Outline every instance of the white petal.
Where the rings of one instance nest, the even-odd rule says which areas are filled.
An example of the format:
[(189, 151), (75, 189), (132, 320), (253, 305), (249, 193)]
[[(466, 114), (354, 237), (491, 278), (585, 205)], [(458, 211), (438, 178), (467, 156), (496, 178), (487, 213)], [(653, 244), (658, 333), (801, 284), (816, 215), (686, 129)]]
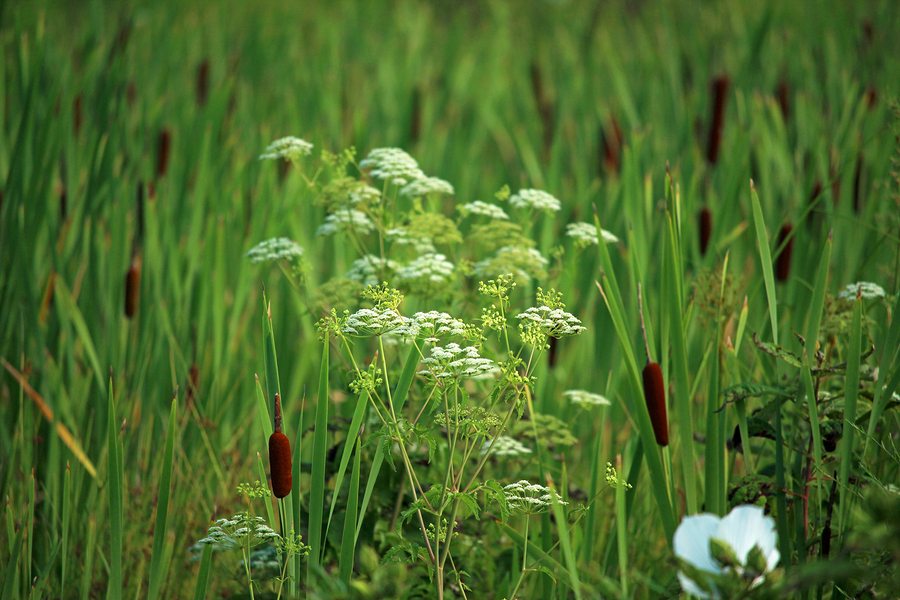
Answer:
[(745, 565), (749, 551), (757, 544), (766, 556), (768, 569), (772, 569), (778, 563), (779, 555), (775, 545), (777, 539), (774, 520), (770, 517), (765, 516), (763, 508), (752, 505), (743, 505), (735, 508), (721, 520), (714, 536), (731, 546), (740, 562)]
[(718, 573), (722, 571), (711, 556), (709, 544), (710, 539), (716, 532), (719, 527), (720, 519), (714, 515), (706, 513), (683, 518), (674, 535), (673, 542), (675, 555), (699, 569), (713, 573)]

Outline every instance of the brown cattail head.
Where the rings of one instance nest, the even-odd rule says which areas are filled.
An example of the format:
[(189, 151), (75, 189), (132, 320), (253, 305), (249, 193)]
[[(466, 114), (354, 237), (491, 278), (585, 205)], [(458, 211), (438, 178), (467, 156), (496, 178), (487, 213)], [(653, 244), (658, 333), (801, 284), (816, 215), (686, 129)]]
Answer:
[(79, 135), (82, 127), (83, 119), (83, 99), (81, 94), (78, 94), (74, 99), (72, 108), (73, 130), (76, 137)]
[(623, 134), (618, 121), (614, 116), (610, 116), (606, 128), (601, 130), (601, 144), (603, 156), (603, 165), (607, 171), (614, 173), (619, 173), (621, 164), (621, 156), (623, 140)]
[(876, 106), (878, 98), (877, 90), (874, 85), (869, 85), (866, 90), (865, 95), (867, 108), (871, 110)]
[(68, 212), (67, 191), (66, 187), (63, 185), (60, 190), (59, 195), (59, 212), (60, 220), (64, 222), (66, 220)]
[(554, 134), (553, 111), (553, 105), (547, 92), (545, 87), (541, 69), (537, 61), (533, 61), (530, 65), (530, 75), (532, 91), (542, 125), (542, 149), (545, 157), (549, 156), (552, 144)]
[(203, 106), (207, 103), (209, 88), (210, 64), (209, 59), (204, 59), (197, 67), (196, 78), (196, 99), (198, 106)]
[(157, 147), (157, 165), (156, 174), (159, 179), (165, 176), (168, 168), (171, 148), (171, 132), (166, 128), (159, 133)]
[(710, 125), (707, 149), (707, 159), (710, 164), (716, 164), (718, 159), (724, 123), (725, 111), (728, 91), (730, 84), (730, 78), (726, 75), (720, 75), (713, 79), (711, 86), (712, 117)]
[(555, 367), (558, 357), (558, 338), (551, 336), (548, 343), (549, 348), (548, 351), (548, 367), (551, 368)]
[(811, 228), (815, 223), (816, 216), (818, 212), (815, 205), (823, 190), (823, 188), (821, 180), (816, 180), (811, 191), (808, 202), (809, 208), (806, 219), (806, 225)]
[(134, 106), (136, 102), (137, 98), (137, 91), (135, 82), (132, 80), (127, 83), (126, 88), (126, 100), (127, 104), (130, 108)]
[(270, 476), (271, 474), (273, 493), (278, 498), (283, 498), (290, 494), (292, 486), (292, 459), (289, 439), (282, 432), (282, 421), (280, 395), (276, 393), (275, 402), (274, 431), (269, 440)]
[(661, 369), (659, 364), (655, 362), (647, 362), (642, 372), (644, 394), (656, 441), (658, 445), (664, 447), (668, 445), (668, 432), (665, 388)]
[(782, 78), (779, 83), (776, 89), (776, 96), (778, 104), (785, 122), (789, 119), (790, 113), (790, 87), (786, 80)]
[(776, 259), (775, 270), (776, 279), (781, 282), (785, 282), (789, 278), (790, 272), (793, 238), (791, 235), (793, 228), (790, 223), (785, 223), (779, 231), (777, 247), (784, 247)]
[(711, 211), (706, 207), (702, 207), (698, 214), (699, 242), (701, 255), (705, 255), (708, 247), (712, 231), (712, 218)]
[(415, 144), (419, 141), (421, 134), (422, 106), (422, 92), (419, 86), (413, 89), (412, 93), (410, 117), (410, 131), (409, 135), (410, 143)]
[(133, 254), (131, 263), (126, 275), (125, 282), (125, 307), (124, 305), (125, 316), (130, 319), (135, 315), (138, 307), (139, 298), (142, 261), (140, 254)]
[(853, 206), (856, 213), (860, 213), (862, 202), (862, 178), (864, 165), (862, 152), (858, 152), (854, 173), (853, 190)]
[(185, 405), (190, 406), (193, 402), (199, 387), (199, 367), (195, 362), (191, 364), (189, 371), (189, 376), (187, 384)]

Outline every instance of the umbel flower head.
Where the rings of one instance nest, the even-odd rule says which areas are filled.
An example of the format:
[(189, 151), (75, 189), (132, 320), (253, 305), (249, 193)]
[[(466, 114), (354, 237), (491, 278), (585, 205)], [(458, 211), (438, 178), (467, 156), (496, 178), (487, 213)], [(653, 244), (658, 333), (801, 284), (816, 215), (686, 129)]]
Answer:
[(371, 151), (366, 158), (360, 161), (360, 168), (368, 172), (373, 177), (380, 180), (387, 181), (397, 186), (403, 186), (414, 180), (425, 178), (425, 174), (421, 171), (416, 160), (403, 150), (398, 148), (376, 148)]
[(342, 333), (358, 337), (367, 337), (384, 335), (407, 325), (409, 319), (401, 315), (396, 309), (388, 308), (363, 308), (348, 316), (341, 326)]
[(568, 505), (555, 491), (540, 484), (533, 484), (526, 480), (521, 480), (503, 487), (504, 493), (510, 509), (528, 515), (542, 513), (550, 508), (554, 500), (561, 505)]
[(674, 551), (682, 566), (678, 578), (685, 592), (700, 598), (721, 598), (737, 591), (751, 589), (761, 584), (766, 576), (778, 563), (780, 555), (776, 547), (777, 539), (774, 520), (765, 515), (762, 508), (752, 505), (743, 505), (735, 508), (723, 518), (707, 513), (685, 517), (674, 534)]
[(418, 257), (411, 262), (399, 268), (397, 272), (398, 278), (403, 281), (412, 282), (440, 284), (445, 282), (452, 276), (454, 268), (453, 263), (448, 260), (444, 254), (436, 253), (427, 253)]
[(862, 299), (874, 299), (885, 298), (886, 294), (884, 289), (876, 283), (862, 281), (854, 283), (848, 285), (838, 293), (838, 298), (846, 300), (855, 300), (858, 294)]
[(372, 232), (374, 229), (374, 225), (367, 215), (363, 212), (358, 210), (349, 209), (340, 209), (327, 216), (324, 222), (317, 230), (317, 235), (323, 236), (333, 234), (345, 230), (353, 230), (358, 233), (365, 234)]
[(559, 200), (552, 195), (544, 191), (535, 189), (522, 189), (509, 198), (509, 204), (515, 208), (529, 208), (535, 210), (547, 212), (556, 212), (560, 210), (561, 204)]
[(559, 338), (580, 334), (586, 330), (579, 319), (561, 308), (553, 308), (543, 305), (536, 307), (530, 307), (515, 317), (521, 320), (522, 327), (538, 328), (546, 336)]
[(425, 176), (412, 180), (400, 190), (400, 195), (412, 198), (434, 195), (454, 195), (454, 188), (450, 183), (437, 177), (430, 177)]
[(294, 261), (303, 256), (303, 248), (298, 244), (288, 238), (282, 237), (268, 239), (259, 243), (249, 250), (246, 255), (253, 263), (272, 262), (280, 260)]
[(477, 215), (486, 217), (490, 219), (501, 220), (508, 220), (509, 218), (505, 211), (501, 207), (478, 200), (461, 205), (457, 207), (458, 211), (465, 216), (470, 215)]
[(494, 442), (492, 448), (490, 439), (484, 442), (481, 451), (481, 455), (489, 454), (495, 457), (511, 457), (526, 456), (532, 454), (532, 450), (514, 438), (507, 436), (499, 436)]
[(611, 405), (610, 401), (602, 395), (582, 390), (568, 390), (563, 393), (564, 397), (576, 405), (588, 408), (596, 406), (607, 406)]
[(265, 149), (264, 153), (259, 156), (259, 160), (276, 160), (281, 159), (291, 161), (296, 160), (304, 156), (310, 155), (313, 148), (312, 144), (302, 139), (292, 136), (287, 136), (274, 141)]
[(600, 228), (598, 236), (598, 229), (594, 223), (583, 222), (567, 223), (566, 230), (566, 235), (574, 239), (577, 246), (584, 247), (591, 245), (597, 245), (601, 238), (606, 243), (617, 243), (620, 239), (610, 232)]
[(462, 347), (456, 343), (452, 342), (442, 346), (432, 346), (430, 357), (424, 358), (423, 363), (427, 368), (420, 373), (437, 380), (472, 378), (477, 379), (492, 376), (498, 372), (498, 368), (492, 360), (481, 357), (474, 346)]

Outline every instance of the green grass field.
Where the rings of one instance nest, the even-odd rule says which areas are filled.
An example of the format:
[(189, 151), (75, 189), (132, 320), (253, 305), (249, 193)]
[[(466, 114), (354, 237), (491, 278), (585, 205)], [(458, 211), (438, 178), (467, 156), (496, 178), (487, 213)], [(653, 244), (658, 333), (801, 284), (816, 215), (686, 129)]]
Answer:
[[(900, 588), (900, 106), (900, 5), (895, 2), (736, 2), (417, 1), (69, 3), (0, 1), (0, 495), (4, 503), (0, 549), (0, 598), (653, 598), (695, 594), (736, 598), (888, 598)], [(269, 455), (279, 428), (291, 450)]]

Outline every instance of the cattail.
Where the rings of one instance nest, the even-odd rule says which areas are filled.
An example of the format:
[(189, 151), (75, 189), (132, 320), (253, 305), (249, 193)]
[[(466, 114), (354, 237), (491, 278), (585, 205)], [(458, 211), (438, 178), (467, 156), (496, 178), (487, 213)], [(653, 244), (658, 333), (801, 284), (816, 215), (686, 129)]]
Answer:
[(785, 79), (781, 79), (776, 89), (776, 98), (784, 120), (786, 122), (790, 115), (790, 89), (789, 85)]
[(705, 255), (708, 247), (712, 231), (712, 218), (711, 211), (706, 207), (702, 207), (698, 214), (699, 240), (701, 255)]
[(558, 355), (558, 338), (554, 337), (550, 337), (548, 345), (549, 345), (548, 354), (548, 365), (551, 369), (556, 366)]
[(137, 94), (136, 85), (134, 81), (129, 81), (126, 87), (125, 94), (127, 105), (131, 108), (135, 105), (137, 98)]
[(156, 173), (158, 178), (161, 178), (165, 176), (168, 168), (171, 148), (171, 135), (169, 130), (165, 127), (160, 133), (158, 137), (157, 148), (157, 166)]
[(859, 213), (861, 209), (862, 197), (862, 182), (863, 160), (862, 152), (858, 152), (854, 173), (853, 190), (853, 205), (855, 213)]
[(189, 378), (187, 384), (185, 406), (190, 406), (192, 404), (199, 386), (199, 370), (198, 366), (195, 362), (191, 364), (189, 371)]
[(67, 190), (65, 186), (62, 186), (60, 190), (59, 197), (59, 212), (60, 220), (64, 222), (67, 216)]
[(619, 174), (620, 171), (621, 161), (621, 154), (623, 142), (623, 133), (617, 120), (614, 116), (610, 116), (606, 129), (601, 128), (600, 134), (603, 159), (603, 165), (608, 172)]
[(551, 149), (554, 132), (553, 121), (553, 107), (544, 87), (542, 74), (538, 63), (534, 60), (530, 65), (530, 75), (532, 91), (541, 121), (542, 125), (543, 141), (542, 147), (545, 157), (549, 155)]
[(79, 135), (82, 127), (83, 119), (83, 99), (81, 94), (77, 94), (73, 101), (72, 113), (73, 123), (73, 130), (76, 137)]
[(283, 498), (290, 494), (292, 486), (292, 459), (289, 439), (282, 432), (282, 420), (280, 395), (276, 392), (275, 401), (274, 431), (269, 439), (269, 448), (270, 470), (273, 492), (277, 498)]
[(720, 75), (714, 79), (711, 85), (712, 106), (713, 112), (709, 132), (707, 151), (707, 159), (710, 164), (716, 164), (718, 159), (724, 122), (727, 94), (730, 84), (730, 80), (727, 75)]
[(836, 148), (832, 148), (831, 153), (831, 158), (829, 168), (829, 176), (831, 180), (832, 201), (835, 206), (839, 203), (841, 192), (841, 179)]
[(872, 85), (868, 85), (865, 95), (867, 108), (871, 110), (874, 108), (877, 103), (878, 96), (877, 89)]
[(197, 67), (196, 76), (196, 98), (198, 106), (203, 106), (207, 103), (209, 87), (210, 63), (208, 59), (204, 59)]
[(415, 144), (419, 141), (421, 132), (422, 93), (420, 87), (413, 88), (410, 117), (410, 131), (409, 135), (410, 143)]
[(808, 227), (813, 227), (817, 213), (815, 206), (815, 204), (822, 192), (823, 188), (821, 180), (815, 180), (808, 202), (809, 208), (806, 219), (806, 223)]
[(785, 282), (789, 278), (791, 262), (791, 258), (793, 239), (791, 235), (793, 228), (790, 223), (786, 223), (781, 228), (779, 232), (777, 246), (783, 249), (776, 259), (775, 271), (776, 279), (781, 282)]
[(140, 281), (142, 264), (142, 260), (139, 253), (133, 254), (131, 262), (125, 278), (125, 307), (124, 305), (125, 316), (130, 319), (135, 315), (138, 307), (140, 287)]
[(665, 390), (661, 368), (658, 363), (648, 361), (642, 372), (644, 394), (654, 433), (657, 444), (664, 447), (668, 445), (668, 431)]

